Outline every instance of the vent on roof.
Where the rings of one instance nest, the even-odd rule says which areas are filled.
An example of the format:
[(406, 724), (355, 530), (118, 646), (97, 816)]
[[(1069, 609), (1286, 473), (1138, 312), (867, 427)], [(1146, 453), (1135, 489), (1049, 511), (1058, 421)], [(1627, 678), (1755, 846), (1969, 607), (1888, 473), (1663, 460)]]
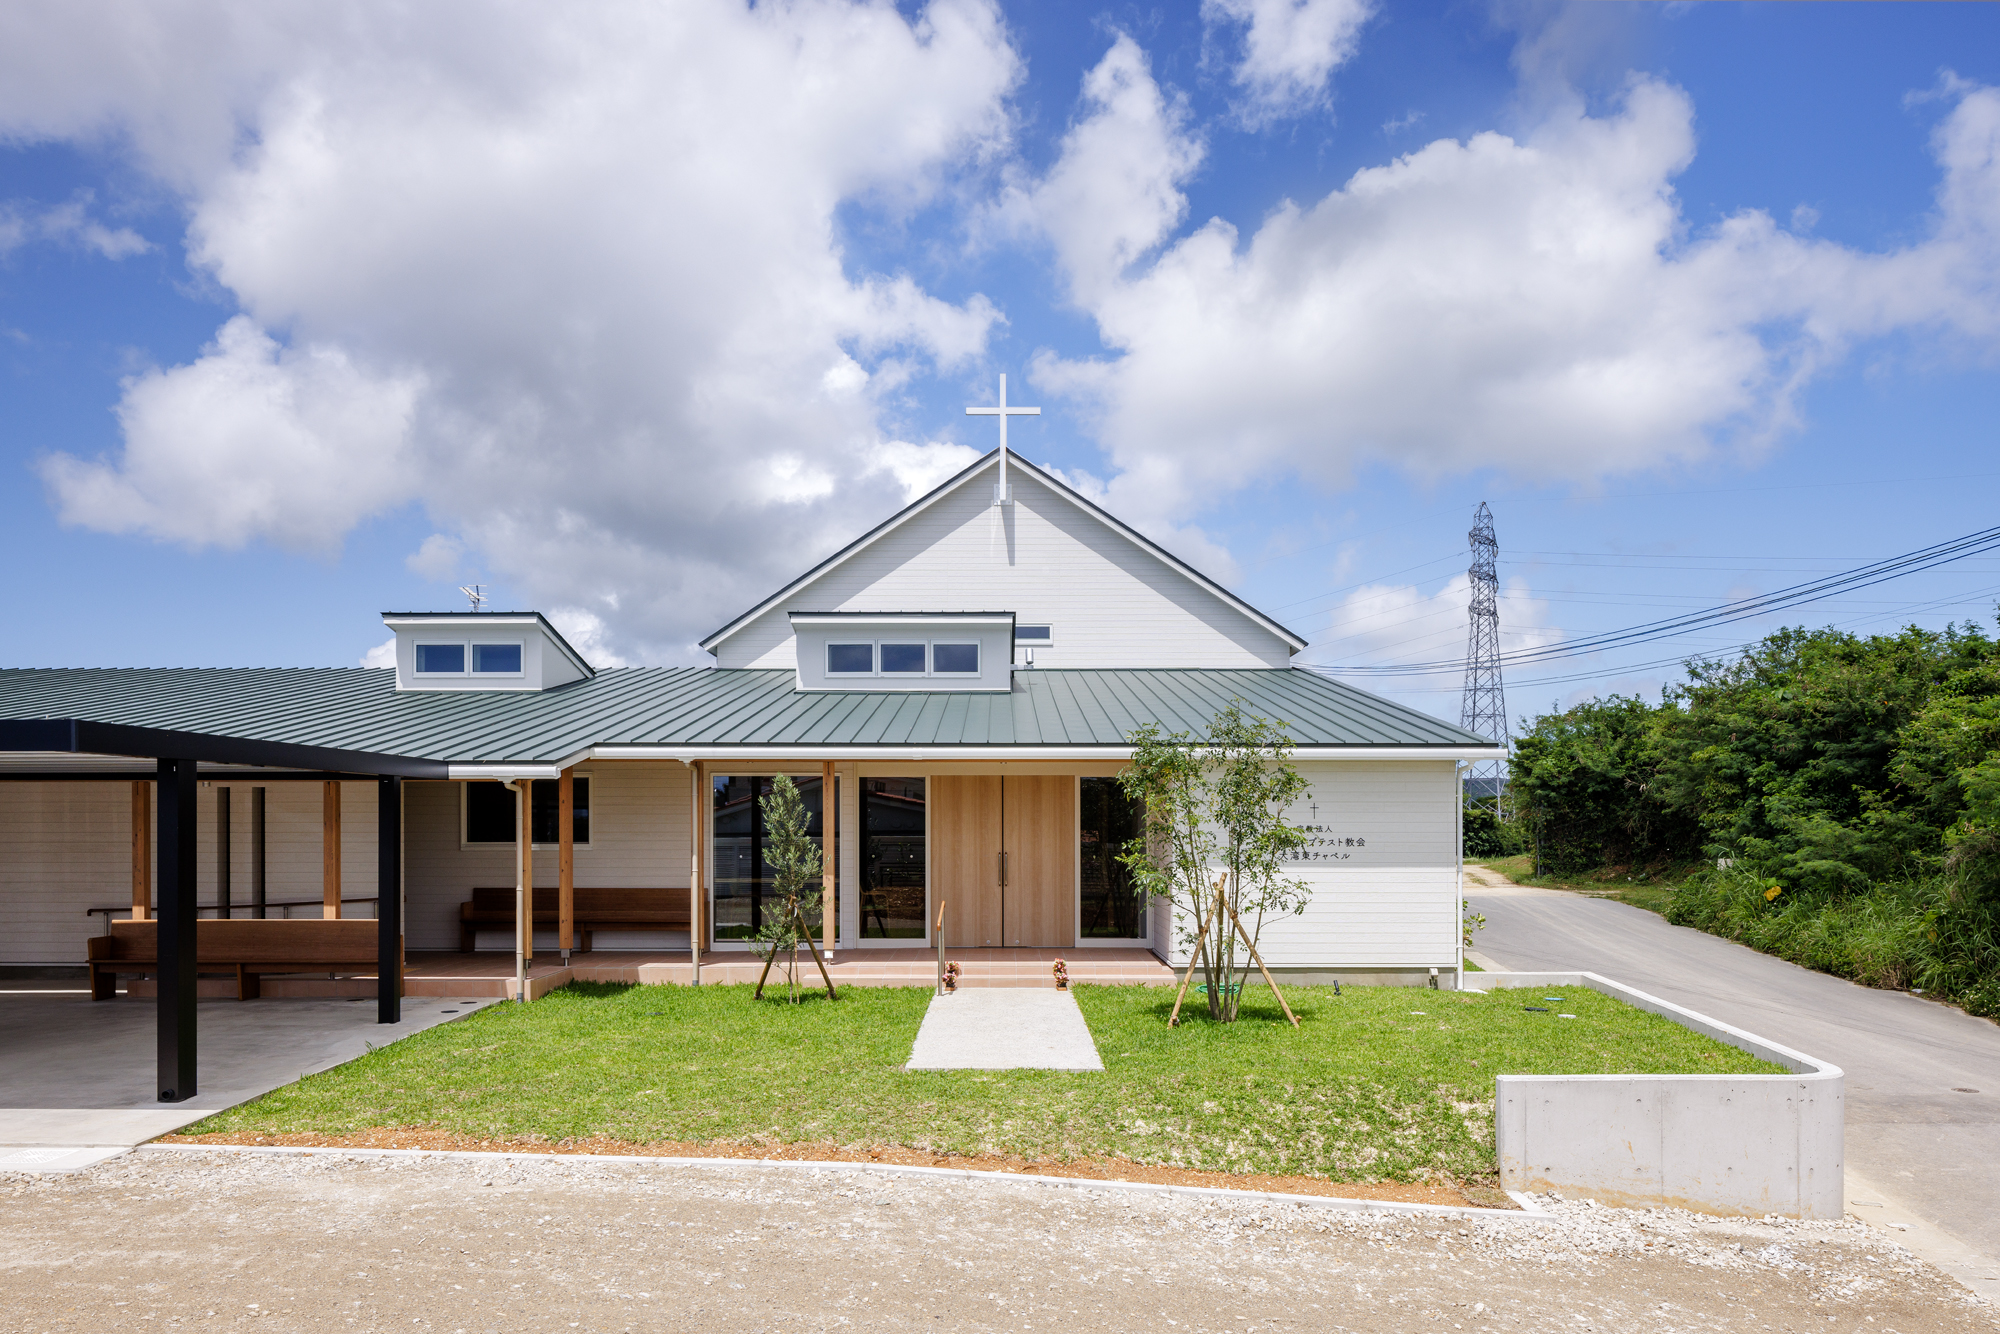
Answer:
[(383, 620), (396, 635), (397, 689), (417, 691), (541, 691), (596, 675), (594, 670), (539, 613), (384, 613)]

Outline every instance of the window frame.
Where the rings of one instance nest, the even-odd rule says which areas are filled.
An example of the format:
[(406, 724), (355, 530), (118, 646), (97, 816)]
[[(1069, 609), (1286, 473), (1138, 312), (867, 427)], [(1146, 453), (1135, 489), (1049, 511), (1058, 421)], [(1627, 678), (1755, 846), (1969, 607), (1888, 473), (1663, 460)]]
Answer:
[[(422, 678), (465, 678), (470, 676), (471, 652), (467, 641), (461, 639), (448, 641), (416, 641), (413, 645), (413, 675)], [(422, 665), (424, 658), (424, 649), (458, 649), (460, 656), (460, 666), (457, 670), (445, 671), (426, 670)]]
[[(515, 848), (518, 844), (513, 840), (501, 841), (469, 840), (470, 789), (477, 782), (492, 782), (492, 780), (466, 780), (455, 783), (459, 790), (458, 810), (460, 850), (476, 852)], [(593, 848), (596, 829), (594, 802), (594, 782), (589, 796), (581, 805), (589, 822), (590, 838), (572, 840), (571, 848), (581, 850)], [(533, 850), (560, 850), (560, 841), (547, 843), (530, 842)], [(536, 779), (533, 790), (538, 790), (544, 785), (554, 788), (559, 784), (559, 779)], [(575, 774), (575, 779), (587, 783), (596, 776), (589, 773)], [(528, 815), (532, 837), (533, 812), (531, 808)]]
[[(954, 640), (930, 641), (928, 645), (928, 664), (931, 669), (928, 674), (934, 677), (953, 678), (977, 678), (982, 675), (981, 652), (981, 641), (973, 639), (968, 641)], [(937, 668), (937, 651), (939, 647), (956, 648), (968, 648), (972, 649), (974, 666), (971, 671), (948, 671)]]
[[(1016, 648), (1025, 646), (1032, 648), (1049, 646), (1054, 643), (1053, 625), (1043, 623), (1031, 623), (1029, 624), (1016, 624), (1014, 631), (1014, 644)], [(1037, 629), (1048, 632), (1043, 636), (1038, 638), (1032, 637), (1024, 638), (1021, 631)]]
[[(517, 679), (526, 676), (526, 654), (524, 641), (517, 639), (491, 640), (467, 640), (467, 670), (464, 675), (487, 679)], [(478, 667), (478, 649), (491, 647), (514, 648), (518, 655), (519, 666), (511, 671), (493, 671), (483, 670)]]
[[(873, 677), (878, 674), (879, 658), (879, 647), (875, 640), (863, 641), (849, 640), (836, 642), (830, 639), (824, 645), (825, 652), (824, 673), (827, 678), (846, 678)], [(862, 671), (836, 670), (832, 664), (832, 656), (835, 648), (865, 647), (869, 650), (869, 667)]]
[[(885, 678), (918, 679), (930, 676), (932, 657), (930, 640), (920, 640), (895, 639), (877, 641), (876, 656), (878, 675)], [(893, 648), (915, 648), (921, 651), (922, 659), (921, 666), (916, 670), (890, 670), (887, 665), (886, 649)]]

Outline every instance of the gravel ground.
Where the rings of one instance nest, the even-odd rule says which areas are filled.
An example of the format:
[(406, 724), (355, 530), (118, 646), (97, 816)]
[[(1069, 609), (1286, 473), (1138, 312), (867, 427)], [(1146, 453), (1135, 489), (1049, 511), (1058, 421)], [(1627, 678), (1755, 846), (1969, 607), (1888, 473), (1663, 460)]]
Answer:
[(146, 1149), (72, 1176), (0, 1178), (0, 1330), (213, 1328), (488, 1331), (1137, 1329), (1241, 1332), (1308, 1330), (2000, 1330), (1995, 1311), (1864, 1224), (1759, 1222), (1551, 1201), (1555, 1224), (1395, 1218), (1257, 1201), (1212, 1202), (1098, 1190), (790, 1169), (681, 1168), (577, 1159), (305, 1156)]

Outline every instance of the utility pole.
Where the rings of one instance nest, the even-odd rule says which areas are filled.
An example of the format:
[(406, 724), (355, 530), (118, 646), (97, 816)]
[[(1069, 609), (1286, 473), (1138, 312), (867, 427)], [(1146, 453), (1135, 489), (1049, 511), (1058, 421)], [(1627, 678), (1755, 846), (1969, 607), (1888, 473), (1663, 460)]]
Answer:
[[(1476, 511), (1468, 537), (1471, 551), (1469, 628), (1461, 713), (1461, 727), (1505, 745), (1509, 737), (1498, 638), (1497, 542), (1490, 507), (1483, 501)], [(1484, 761), (1474, 764), (1467, 773), (1465, 789), (1468, 802), (1499, 814), (1507, 767), (1506, 761)]]

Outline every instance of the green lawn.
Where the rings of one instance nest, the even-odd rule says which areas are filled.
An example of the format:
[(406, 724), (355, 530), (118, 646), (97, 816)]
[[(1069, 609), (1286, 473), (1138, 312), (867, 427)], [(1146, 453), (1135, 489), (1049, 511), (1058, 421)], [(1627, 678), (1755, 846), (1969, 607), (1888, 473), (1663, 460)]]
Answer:
[(929, 989), (857, 988), (795, 1006), (751, 999), (750, 988), (576, 984), (528, 1006), (499, 1005), (424, 1032), (189, 1127), (187, 1132), (346, 1133), (377, 1127), (438, 1129), (485, 1138), (607, 1136), (632, 1143), (724, 1141), (829, 1142), (848, 1147), (900, 1145), (939, 1152), (1017, 1154), (1034, 1160), (1116, 1159), (1209, 1170), (1309, 1175), (1342, 1181), (1476, 1181), (1493, 1173), (1492, 1078), (1496, 1073), (1731, 1072), (1779, 1069), (1590, 991), (1570, 990), (1544, 1014), (1523, 1009), (1544, 999), (1518, 991), (1483, 995), (1382, 987), (1288, 989), (1303, 1029), (1285, 1027), (1268, 997), (1247, 999), (1239, 1025), (1211, 1025), (1203, 1010), (1174, 1030), (1163, 1023), (1173, 996), (1167, 988), (1078, 986), (1077, 995), (1107, 1065), (1105, 1073), (901, 1071), (930, 995)]

